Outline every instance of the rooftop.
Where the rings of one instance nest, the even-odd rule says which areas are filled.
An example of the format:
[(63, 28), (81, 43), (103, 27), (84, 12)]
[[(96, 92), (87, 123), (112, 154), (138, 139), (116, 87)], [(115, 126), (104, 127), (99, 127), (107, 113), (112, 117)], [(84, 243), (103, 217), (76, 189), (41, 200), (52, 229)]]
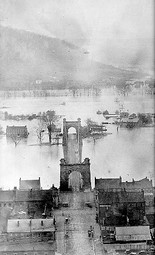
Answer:
[(131, 226), (129, 227), (117, 227), (115, 228), (116, 232), (116, 240), (119, 241), (134, 241), (138, 240), (136, 241), (143, 240), (151, 240), (151, 238), (149, 226)]
[(15, 201), (21, 202), (26, 201), (40, 201), (45, 200), (43, 201), (50, 199), (52, 200), (52, 196), (57, 195), (57, 190), (55, 187), (54, 189), (44, 190), (32, 190), (34, 189), (28, 190), (0, 190), (0, 202), (7, 203)]
[(27, 129), (27, 126), (7, 126), (7, 129), (25, 129), (23, 130)]
[(133, 188), (138, 189), (153, 188), (152, 184), (152, 180), (149, 180), (147, 177), (137, 181), (133, 179), (131, 182), (125, 181), (127, 182), (123, 182), (121, 177), (119, 178), (101, 178), (99, 179), (95, 178), (95, 189), (106, 189), (104, 190), (113, 189), (126, 189), (126, 190), (130, 189), (132, 190)]
[(53, 231), (55, 230), (53, 222), (53, 219), (10, 219), (8, 220), (7, 231), (9, 233), (21, 233), (38, 232)]

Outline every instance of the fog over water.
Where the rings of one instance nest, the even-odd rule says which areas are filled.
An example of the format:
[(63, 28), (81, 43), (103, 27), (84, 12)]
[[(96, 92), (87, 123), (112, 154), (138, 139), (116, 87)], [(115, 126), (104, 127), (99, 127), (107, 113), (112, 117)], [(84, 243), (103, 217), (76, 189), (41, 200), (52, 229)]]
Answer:
[[(107, 127), (109, 135), (95, 140), (88, 138), (83, 140), (83, 151), (82, 158), (89, 157), (91, 164), (91, 168), (92, 186), (94, 186), (94, 177), (117, 177), (122, 176), (124, 181), (128, 180), (145, 178), (146, 176), (153, 179), (154, 163), (154, 128), (138, 128), (130, 130), (122, 127), (117, 133), (116, 125), (110, 123)], [(5, 129), (7, 125), (27, 125), (29, 134), (27, 141), (20, 141), (16, 148), (13, 143), (7, 143), (5, 136), (0, 137), (0, 187), (7, 189), (18, 185), (19, 178), (26, 179), (37, 179), (40, 175), (41, 179), (41, 184), (43, 188), (49, 188), (54, 183), (58, 188), (59, 184), (59, 163), (61, 158), (63, 158), (63, 152), (62, 145), (55, 145), (51, 146), (45, 145), (39, 146), (36, 133), (37, 124), (37, 120), (27, 121), (4, 121), (0, 120), (0, 125)], [(119, 105), (115, 100), (116, 96), (112, 89), (108, 90), (103, 90), (101, 96), (91, 96), (83, 95), (79, 97), (68, 96), (62, 97), (63, 96), (44, 98), (17, 98), (1, 99), (0, 103), (0, 107), (9, 107), (5, 110), (12, 114), (22, 114), (36, 113), (51, 110), (55, 110), (57, 114), (62, 116), (59, 122), (59, 126), (62, 127), (62, 118), (64, 117), (68, 120), (77, 120), (80, 116), (83, 126), (87, 117), (100, 123), (105, 120), (102, 115), (96, 115), (97, 110), (107, 110), (112, 113), (119, 109)], [(147, 112), (154, 113), (154, 107), (153, 96), (149, 95), (144, 95), (140, 94), (130, 95), (126, 97), (120, 97), (120, 100), (123, 105), (125, 110), (129, 110), (130, 113)], [(48, 142), (48, 136), (46, 132), (44, 142)], [(65, 101), (65, 105), (61, 104)]]

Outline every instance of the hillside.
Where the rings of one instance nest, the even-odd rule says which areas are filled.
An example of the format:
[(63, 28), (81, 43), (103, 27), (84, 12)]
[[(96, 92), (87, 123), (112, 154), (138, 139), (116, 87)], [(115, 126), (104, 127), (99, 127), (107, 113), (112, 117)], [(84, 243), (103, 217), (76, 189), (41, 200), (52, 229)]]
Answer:
[(91, 84), (93, 81), (98, 82), (111, 77), (116, 78), (122, 78), (137, 77), (138, 73), (122, 70), (117, 68), (92, 61), (89, 58), (89, 53), (66, 41), (41, 35), (30, 32), (0, 26), (0, 55), (1, 59), (0, 74), (0, 88), (12, 88), (17, 86), (21, 88), (25, 86), (25, 84), (29, 84), (37, 80), (47, 81), (51, 80), (56, 83), (57, 82), (73, 81), (73, 83), (80, 82), (87, 84)]

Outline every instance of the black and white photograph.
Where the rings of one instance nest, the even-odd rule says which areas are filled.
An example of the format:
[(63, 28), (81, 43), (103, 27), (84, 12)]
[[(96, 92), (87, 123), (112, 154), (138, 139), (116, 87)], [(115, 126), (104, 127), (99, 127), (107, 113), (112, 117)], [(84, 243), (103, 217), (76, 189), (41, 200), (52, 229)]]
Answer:
[(155, 164), (154, 160), (155, 140), (155, 112), (154, 101), (155, 97), (154, 22), (154, 0), (0, 0), (0, 255), (155, 255)]

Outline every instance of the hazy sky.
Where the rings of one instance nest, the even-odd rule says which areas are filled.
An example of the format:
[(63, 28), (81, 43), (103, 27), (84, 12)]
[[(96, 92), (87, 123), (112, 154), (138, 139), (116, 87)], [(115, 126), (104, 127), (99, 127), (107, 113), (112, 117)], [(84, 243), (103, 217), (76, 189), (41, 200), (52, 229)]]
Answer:
[(90, 58), (96, 59), (105, 63), (118, 65), (123, 64), (128, 65), (136, 65), (151, 66), (153, 59), (153, 39), (154, 35), (153, 20), (153, 0), (0, 0), (1, 8), (1, 24), (23, 29), (66, 40), (82, 47), (88, 49)]

